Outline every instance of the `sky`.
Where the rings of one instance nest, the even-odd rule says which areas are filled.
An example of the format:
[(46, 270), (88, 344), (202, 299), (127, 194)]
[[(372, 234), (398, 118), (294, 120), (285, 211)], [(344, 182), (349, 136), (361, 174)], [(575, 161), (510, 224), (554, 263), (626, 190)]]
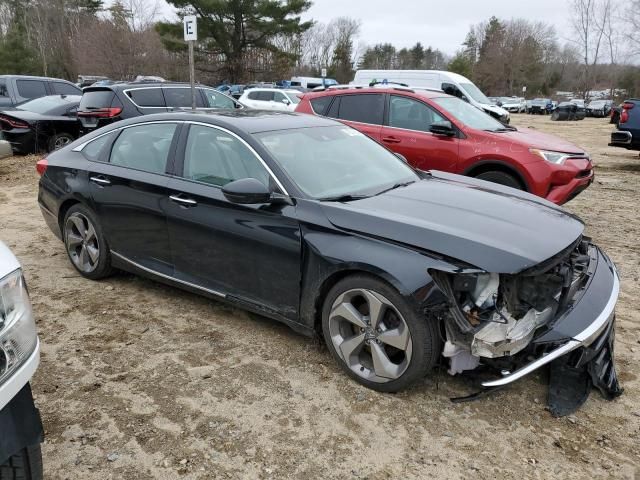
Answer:
[[(304, 20), (311, 19), (325, 24), (339, 15), (361, 20), (361, 32), (357, 43), (368, 45), (388, 42), (400, 48), (409, 47), (419, 41), (425, 46), (431, 46), (451, 55), (459, 49), (471, 25), (487, 20), (493, 15), (501, 19), (524, 18), (533, 21), (544, 21), (555, 26), (560, 42), (564, 41), (567, 35), (562, 33), (568, 28), (569, 8), (570, 0), (382, 0), (313, 0), (313, 5), (304, 16)], [(171, 16), (172, 9), (165, 4), (162, 16)]]

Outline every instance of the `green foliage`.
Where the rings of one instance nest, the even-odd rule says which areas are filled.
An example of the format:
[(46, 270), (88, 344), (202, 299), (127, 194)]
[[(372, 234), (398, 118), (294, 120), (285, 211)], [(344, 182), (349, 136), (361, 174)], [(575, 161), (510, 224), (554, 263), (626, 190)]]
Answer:
[[(302, 33), (311, 27), (312, 22), (302, 22), (300, 16), (311, 6), (311, 2), (307, 0), (169, 0), (169, 3), (178, 8), (181, 16), (194, 13), (199, 17), (197, 49), (201, 55), (222, 56), (227, 76), (231, 82), (240, 81), (245, 73), (246, 56), (249, 51), (258, 50), (270, 52), (278, 59), (289, 57), (292, 62), (295, 57), (280, 49), (274, 41), (280, 36), (292, 36)], [(164, 45), (170, 50), (177, 51), (182, 50), (182, 23), (158, 23), (157, 30), (162, 36)]]
[(16, 26), (11, 28), (0, 42), (0, 74), (12, 74), (37, 75), (42, 73), (37, 57), (36, 52), (28, 46), (27, 37), (23, 30)]
[(455, 56), (448, 65), (447, 69), (452, 72), (457, 73), (464, 76), (468, 78), (472, 76), (472, 71), (473, 63), (466, 53), (463, 51), (459, 51)]

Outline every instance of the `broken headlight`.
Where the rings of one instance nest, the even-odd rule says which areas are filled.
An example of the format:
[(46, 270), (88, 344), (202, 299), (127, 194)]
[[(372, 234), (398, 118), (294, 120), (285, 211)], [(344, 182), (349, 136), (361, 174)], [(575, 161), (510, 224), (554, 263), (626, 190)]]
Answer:
[(0, 279), (0, 383), (7, 379), (31, 354), (35, 350), (37, 343), (37, 334), (30, 301), (25, 282), (20, 269), (19, 269)]

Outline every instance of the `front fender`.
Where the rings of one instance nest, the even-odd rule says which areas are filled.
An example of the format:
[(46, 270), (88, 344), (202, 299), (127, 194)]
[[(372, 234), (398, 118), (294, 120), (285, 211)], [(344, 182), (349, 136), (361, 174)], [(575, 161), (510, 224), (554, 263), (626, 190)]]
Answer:
[(369, 237), (313, 226), (303, 226), (302, 231), (303, 245), (300, 320), (307, 327), (314, 328), (318, 322), (324, 297), (329, 290), (338, 280), (351, 273), (367, 273), (382, 279), (396, 288), (414, 308), (418, 309), (426, 303), (441, 303), (445, 298), (427, 271), (433, 269), (450, 272), (460, 271), (461, 267), (452, 263), (406, 247)]

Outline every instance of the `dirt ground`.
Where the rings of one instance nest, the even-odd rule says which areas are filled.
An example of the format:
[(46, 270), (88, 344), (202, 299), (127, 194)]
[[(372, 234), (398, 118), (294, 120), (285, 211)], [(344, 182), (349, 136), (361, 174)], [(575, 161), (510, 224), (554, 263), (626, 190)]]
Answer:
[(622, 290), (617, 309), (617, 367), (626, 393), (614, 402), (605, 402), (595, 390), (583, 408), (570, 418), (555, 419), (545, 410), (546, 390), (542, 376), (531, 376), (503, 391), (469, 404), (452, 404), (449, 398), (473, 392), (468, 380), (438, 372), (411, 390), (396, 395), (375, 393), (351, 381), (335, 365), (324, 347), (278, 324), (197, 296), (123, 273), (100, 283), (82, 279), (72, 268), (59, 241), (47, 230), (37, 206), (36, 156), (0, 159), (0, 236), (22, 261), (30, 288), (42, 344), (42, 362), (32, 384), (47, 433), (43, 447), (45, 478), (71, 479), (346, 478), (475, 478), (479, 479), (564, 478), (640, 478), (640, 383), (636, 369), (640, 361), (640, 315), (635, 304), (640, 284), (640, 216), (640, 160), (637, 153), (606, 147), (612, 126), (602, 119), (555, 123), (544, 117), (514, 115), (513, 124), (522, 128), (532, 127), (560, 135), (588, 149), (596, 164), (596, 183), (566, 207), (586, 220), (588, 234), (612, 256), (622, 275)]

